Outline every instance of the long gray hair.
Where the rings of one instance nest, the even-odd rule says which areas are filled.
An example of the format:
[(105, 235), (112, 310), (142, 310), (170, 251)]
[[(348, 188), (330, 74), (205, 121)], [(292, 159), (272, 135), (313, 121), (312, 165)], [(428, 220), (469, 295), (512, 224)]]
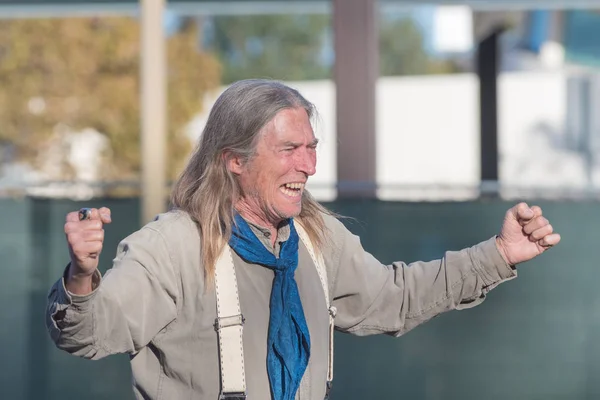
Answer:
[[(265, 125), (274, 118), (277, 113), (285, 109), (303, 108), (311, 120), (315, 117), (316, 109), (298, 91), (278, 82), (267, 80), (250, 79), (236, 82), (224, 91), (215, 102), (196, 148), (183, 172), (173, 187), (171, 202), (173, 207), (187, 212), (199, 226), (201, 237), (202, 258), (207, 282), (213, 282), (216, 261), (230, 237), (234, 214), (234, 207), (241, 195), (241, 189), (234, 174), (227, 167), (226, 155), (231, 154), (248, 161), (255, 153), (259, 135)], [(325, 226), (322, 213), (332, 214), (320, 204), (305, 190), (303, 193), (301, 213), (296, 219), (306, 230), (314, 246), (318, 249), (325, 239)]]

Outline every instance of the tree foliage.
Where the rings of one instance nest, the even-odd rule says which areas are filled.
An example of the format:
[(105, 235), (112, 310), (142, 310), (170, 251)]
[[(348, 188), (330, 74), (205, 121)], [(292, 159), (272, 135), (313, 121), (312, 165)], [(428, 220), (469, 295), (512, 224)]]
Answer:
[(449, 60), (437, 60), (432, 57), (426, 52), (421, 31), (412, 19), (408, 18), (394, 18), (392, 19), (382, 19), (380, 26), (379, 42), (380, 48), (380, 74), (383, 76), (440, 74), (457, 72), (457, 67)]
[[(0, 22), (0, 141), (13, 143), (19, 160), (32, 162), (51, 137), (57, 126), (67, 126), (69, 130), (75, 131), (86, 128), (94, 128), (108, 137), (112, 153), (112, 162), (104, 171), (106, 179), (136, 177), (140, 166), (140, 28), (137, 19), (125, 17), (108, 18), (84, 18), (7, 20)], [(219, 84), (220, 68), (215, 58), (198, 50), (196, 23), (186, 19), (180, 29), (168, 38), (168, 158), (169, 176), (174, 177), (188, 153), (190, 145), (183, 128), (201, 108), (204, 94)]]
[(322, 51), (329, 34), (330, 17), (326, 15), (257, 15), (255, 16), (218, 16), (213, 18), (212, 40), (209, 46), (216, 52), (223, 66), (223, 82), (228, 83), (241, 79), (255, 77), (288, 80), (322, 79), (330, 77), (331, 69)]
[[(253, 77), (266, 77), (284, 80), (303, 80), (331, 78), (334, 58), (331, 20), (329, 15), (308, 14), (299, 15), (216, 16), (210, 19), (212, 26), (206, 39), (209, 48), (215, 51), (223, 66), (223, 83)], [(394, 15), (383, 15), (380, 21), (379, 30), (380, 72), (382, 76), (397, 75), (419, 75), (456, 72), (457, 67), (447, 60), (438, 60), (430, 56), (425, 50), (421, 31), (412, 19), (407, 16), (402, 18)]]

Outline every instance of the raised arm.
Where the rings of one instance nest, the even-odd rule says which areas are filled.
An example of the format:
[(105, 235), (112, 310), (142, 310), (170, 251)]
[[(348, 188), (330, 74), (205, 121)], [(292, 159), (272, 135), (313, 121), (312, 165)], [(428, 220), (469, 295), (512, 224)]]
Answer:
[(334, 304), (337, 308), (336, 326), (339, 330), (358, 335), (385, 333), (399, 336), (445, 311), (473, 307), (483, 302), (487, 293), (501, 283), (517, 276), (515, 268), (508, 263), (516, 264), (527, 260), (544, 251), (546, 245), (556, 244), (560, 239), (542, 216), (539, 208), (530, 209), (525, 205), (518, 205), (507, 212), (501, 234), (472, 247), (457, 251), (447, 251), (442, 259), (426, 262), (416, 262), (409, 264), (400, 261), (384, 266), (362, 247), (359, 238), (351, 233), (337, 220), (328, 220), (328, 224), (333, 233), (335, 246), (327, 261), (334, 268), (335, 279), (333, 285)]
[(178, 291), (177, 267), (173, 264), (166, 240), (160, 232), (147, 226), (131, 235), (120, 243), (112, 268), (103, 279), (97, 269), (103, 239), (102, 222), (107, 222), (100, 212), (106, 213), (108, 209), (92, 210), (92, 220), (79, 221), (76, 213), (68, 214), (65, 229), (71, 257), (71, 261), (64, 274), (52, 287), (48, 297), (46, 323), (50, 336), (58, 347), (77, 356), (93, 359), (98, 359), (113, 353), (134, 353), (152, 340), (154, 336), (176, 318)]

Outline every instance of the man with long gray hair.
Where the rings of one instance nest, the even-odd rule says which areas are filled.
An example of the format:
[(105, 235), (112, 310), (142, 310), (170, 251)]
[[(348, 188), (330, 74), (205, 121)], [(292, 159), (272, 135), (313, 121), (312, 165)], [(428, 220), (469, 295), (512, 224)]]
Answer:
[(322, 207), (304, 187), (315, 171), (317, 142), (311, 124), (316, 108), (295, 90), (275, 81), (249, 80), (234, 83), (215, 102), (197, 147), (171, 194), (172, 209), (120, 242), (112, 267), (102, 278), (97, 268), (104, 237), (103, 225), (112, 222), (109, 208), (81, 210), (67, 214), (65, 228), (71, 262), (49, 293), (46, 324), (57, 347), (77, 356), (96, 360), (117, 352), (131, 355), (134, 393), (139, 399), (225, 399), (282, 400), (327, 398), (332, 379), (333, 329), (357, 335), (388, 334), (399, 336), (443, 312), (477, 306), (498, 284), (516, 277), (516, 265), (537, 256), (561, 240), (538, 208), (521, 203), (507, 211), (499, 235), (460, 251), (448, 251), (441, 260), (383, 265), (361, 247), (359, 238), (348, 231), (335, 214)]

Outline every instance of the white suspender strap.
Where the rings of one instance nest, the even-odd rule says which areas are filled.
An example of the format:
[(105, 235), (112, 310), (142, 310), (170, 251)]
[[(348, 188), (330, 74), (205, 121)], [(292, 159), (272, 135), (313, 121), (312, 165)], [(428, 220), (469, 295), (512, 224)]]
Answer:
[[(241, 312), (236, 275), (230, 247), (226, 244), (215, 266), (215, 284), (217, 304), (217, 318), (215, 322), (215, 329), (218, 334), (218, 339), (221, 379), (221, 392), (218, 400), (246, 400), (246, 388), (244, 364), (243, 340), (242, 336), (243, 330), (244, 318)], [(333, 377), (333, 351), (335, 307), (331, 307), (325, 263), (321, 252), (315, 250), (306, 232), (298, 222), (295, 227), (298, 234), (308, 251), (317, 270), (324, 293), (329, 314), (329, 341), (327, 385), (325, 400), (329, 398)]]
[(323, 289), (329, 313), (329, 345), (328, 360), (327, 387), (325, 400), (329, 399), (329, 394), (331, 389), (333, 378), (333, 364), (334, 332), (334, 320), (337, 311), (335, 307), (331, 305), (331, 300), (329, 294), (327, 275), (327, 272), (322, 252), (316, 251), (307, 233), (300, 223), (295, 223), (295, 227), (298, 234), (308, 251), (316, 267)]
[(220, 364), (221, 388), (219, 399), (242, 400), (246, 399), (246, 387), (244, 366), (243, 343), (242, 335), (244, 318), (241, 312), (236, 275), (230, 248), (226, 244), (216, 263), (215, 274), (215, 285), (217, 304), (217, 317), (215, 323), (215, 329), (218, 334), (218, 343)]

